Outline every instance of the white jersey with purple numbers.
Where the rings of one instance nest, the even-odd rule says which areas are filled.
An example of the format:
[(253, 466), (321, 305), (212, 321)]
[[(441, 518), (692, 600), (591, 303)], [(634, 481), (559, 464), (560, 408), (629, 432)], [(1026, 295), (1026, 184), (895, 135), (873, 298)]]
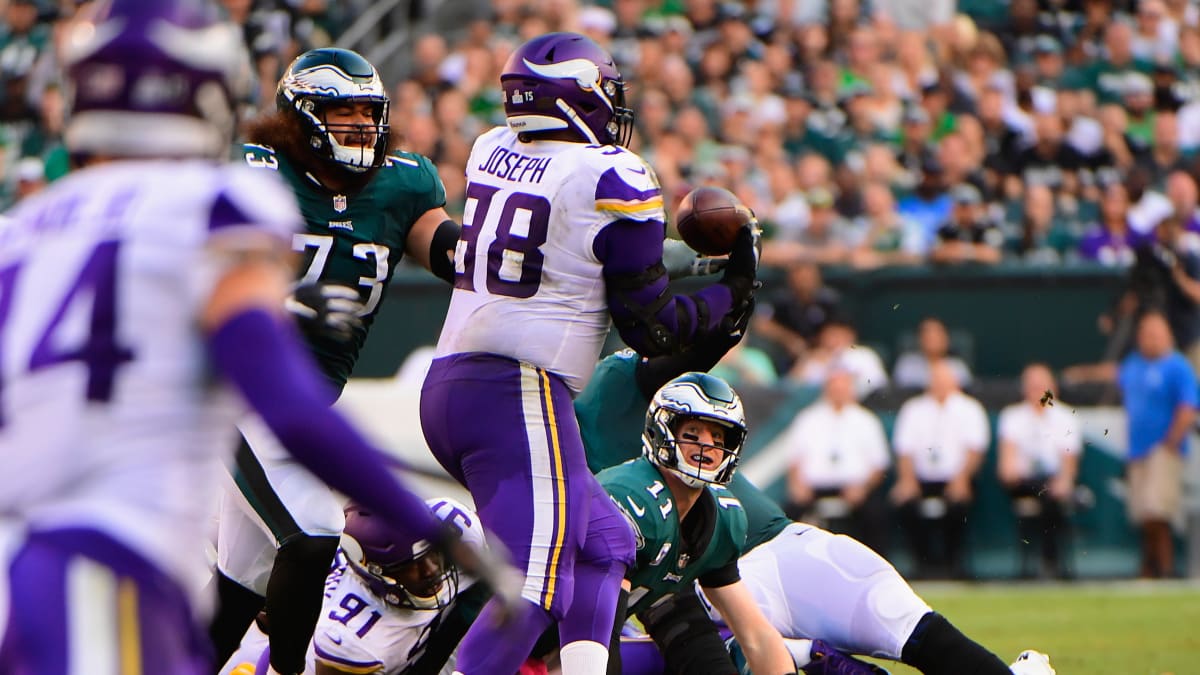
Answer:
[(232, 450), (236, 400), (213, 383), (197, 316), (221, 271), (209, 245), (219, 240), (223, 247), (287, 245), (301, 223), (293, 195), (273, 176), (247, 169), (196, 162), (123, 162), (100, 165), (72, 174), (17, 207), (0, 230), (0, 452), (6, 464), (0, 475), (0, 510), (37, 529), (81, 527), (99, 530), (128, 545), (190, 588), (206, 574), (203, 546), (216, 493), (217, 459)]
[[(316, 664), (320, 661), (344, 672), (381, 673), (387, 675), (405, 672), (420, 658), (443, 610), (413, 610), (390, 605), (372, 591), (348, 565), (343, 552), (339, 549), (333, 570), (327, 578), (325, 595), (320, 617), (310, 644), (304, 673), (310, 675), (316, 672)], [(235, 654), (220, 671), (221, 675), (232, 675), (243, 672), (247, 664), (256, 664), (269, 644), (269, 638), (256, 625), (252, 625)], [(474, 583), (470, 578), (460, 577), (459, 592), (466, 590)]]
[(652, 169), (634, 153), (623, 148), (554, 141), (523, 143), (505, 126), (484, 133), (474, 144), (467, 169), (468, 186), (462, 233), (455, 254), (456, 284), (437, 350), (438, 356), (469, 352), (486, 352), (524, 361), (558, 374), (574, 392), (580, 391), (589, 379), (610, 327), (602, 264), (593, 251), (593, 242), (604, 227), (619, 219), (665, 222), (660, 185)]

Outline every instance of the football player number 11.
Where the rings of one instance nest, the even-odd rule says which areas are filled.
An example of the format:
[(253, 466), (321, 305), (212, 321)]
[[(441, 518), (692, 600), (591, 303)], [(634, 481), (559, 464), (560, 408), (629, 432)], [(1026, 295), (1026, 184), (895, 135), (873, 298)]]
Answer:
[[(491, 238), (487, 251), (486, 290), (489, 294), (517, 298), (529, 298), (536, 294), (540, 286), (544, 257), (540, 248), (547, 240), (552, 205), (545, 197), (519, 192), (508, 193), (502, 200), (497, 199), (500, 188), (472, 182), (466, 188), (467, 205), (456, 260), (455, 288), (476, 292), (474, 276), (477, 248), (481, 240), (487, 244), (488, 238), (484, 236), (485, 226)], [(499, 215), (495, 220), (487, 218), (492, 208), (499, 208)]]

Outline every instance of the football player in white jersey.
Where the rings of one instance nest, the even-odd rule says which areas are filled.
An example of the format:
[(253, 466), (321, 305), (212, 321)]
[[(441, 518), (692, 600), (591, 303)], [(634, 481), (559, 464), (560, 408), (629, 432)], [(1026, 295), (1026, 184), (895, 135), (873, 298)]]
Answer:
[(415, 536), (442, 543), (449, 535), (424, 504), (389, 475), (377, 452), (342, 418), (326, 408), (323, 384), (282, 314), (291, 265), (290, 240), (301, 221), (294, 198), (270, 176), (219, 164), (233, 139), (233, 77), (246, 66), (238, 32), (212, 21), (211, 7), (199, 0), (100, 0), (68, 36), (65, 58), (74, 95), (65, 139), (79, 170), (18, 206), (0, 232), (0, 451), (7, 465), (0, 477), (0, 507), (6, 518), (0, 543), (7, 575), (0, 587), (4, 625), (0, 671), (38, 674), (153, 672), (191, 675), (209, 672), (207, 643), (196, 622), (204, 606), (196, 590), (208, 570), (203, 549), (222, 453), (230, 453), (239, 401), (222, 381), (229, 381), (301, 462), (336, 487)]
[(468, 165), (464, 221), (455, 256), (455, 288), (436, 353), (422, 391), (421, 416), (425, 438), (441, 465), (473, 494), (483, 524), (512, 552), (515, 564), (526, 573), (523, 594), (529, 605), (523, 619), (499, 630), (487, 616), (473, 624), (459, 648), (458, 670), (467, 675), (515, 672), (544, 628), (558, 621), (564, 673), (603, 673), (624, 572), (635, 551), (629, 526), (588, 471), (570, 401), (588, 380), (612, 322), (628, 345), (645, 354), (674, 353), (746, 310), (757, 272), (757, 230), (748, 226), (740, 235), (720, 281), (689, 296), (672, 296), (662, 258), (665, 220), (660, 186), (651, 167), (624, 146), (632, 126), (632, 112), (624, 106), (624, 85), (610, 55), (590, 39), (574, 33), (553, 33), (534, 38), (513, 51), (500, 77), (508, 126), (489, 131), (476, 140)]
[[(317, 627), (308, 650), (306, 675), (333, 675), (370, 673), (395, 674), (407, 671), (423, 656), (430, 634), (461, 593), (473, 587), (474, 580), (462, 574), (427, 542), (392, 527), (366, 509), (352, 504), (346, 508), (346, 526), (335, 564), (326, 581), (324, 601)], [(257, 625), (252, 625), (241, 642), (241, 646), (221, 671), (221, 675), (251, 675), (268, 672), (268, 635)], [(485, 545), (483, 530), (474, 511), (450, 498), (435, 498), (425, 501), (439, 519), (458, 530), (466, 543), (480, 547)]]

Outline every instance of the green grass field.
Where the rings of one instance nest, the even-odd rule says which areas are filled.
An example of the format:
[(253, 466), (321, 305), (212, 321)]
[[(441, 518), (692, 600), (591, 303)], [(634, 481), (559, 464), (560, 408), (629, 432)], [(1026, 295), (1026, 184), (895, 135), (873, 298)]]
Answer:
[[(1180, 582), (1116, 582), (1069, 585), (1007, 584), (966, 585), (946, 584), (914, 584), (914, 588), (926, 601), (966, 633), (1010, 663), (1022, 649), (1036, 649), (1049, 654), (1058, 675), (1183, 675), (1200, 673), (1200, 584)], [(918, 671), (897, 663), (877, 661), (895, 675), (910, 675)]]

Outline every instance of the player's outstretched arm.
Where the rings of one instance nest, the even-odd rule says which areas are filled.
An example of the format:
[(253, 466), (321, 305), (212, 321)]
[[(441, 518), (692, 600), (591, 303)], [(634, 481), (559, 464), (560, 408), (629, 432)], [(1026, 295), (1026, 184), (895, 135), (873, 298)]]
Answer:
[(412, 259), (439, 278), (453, 285), (455, 279), (454, 264), (454, 253), (462, 227), (450, 217), (443, 207), (437, 207), (428, 210), (415, 222), (407, 236), (405, 250)]
[(758, 229), (749, 227), (740, 234), (719, 281), (691, 295), (674, 295), (670, 292), (667, 272), (662, 259), (662, 223), (655, 221), (618, 220), (606, 226), (594, 241), (594, 253), (602, 261), (609, 309), (621, 338), (631, 347), (647, 357), (676, 353), (692, 344), (697, 338), (721, 327), (727, 316), (735, 315), (749, 303), (755, 286), (758, 260)]
[(220, 275), (199, 317), (208, 338), (210, 356), (218, 372), (231, 381), (295, 458), (333, 487), (421, 537), (441, 541), (443, 528), (421, 501), (397, 481), (368, 442), (338, 414), (326, 405), (332, 397), (326, 392), (315, 367), (292, 327), (281, 313), (289, 279), (286, 252), (266, 247), (248, 251), (244, 246), (235, 251), (214, 251)]
[(715, 588), (705, 588), (705, 594), (733, 631), (745, 654), (752, 671), (763, 675), (773, 674), (796, 673), (796, 666), (779, 633), (769, 622), (755, 603), (753, 597), (742, 581)]

